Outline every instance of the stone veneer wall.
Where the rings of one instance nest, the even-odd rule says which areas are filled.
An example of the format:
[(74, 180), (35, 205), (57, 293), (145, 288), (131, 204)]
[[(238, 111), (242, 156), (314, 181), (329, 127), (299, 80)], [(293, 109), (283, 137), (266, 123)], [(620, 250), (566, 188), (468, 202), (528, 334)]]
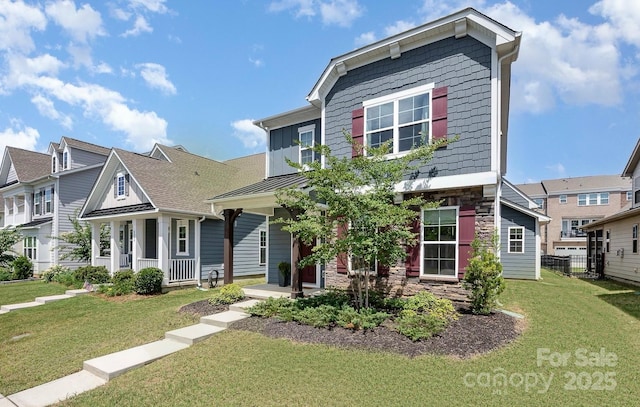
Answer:
[[(406, 277), (404, 260), (389, 269), (389, 276), (372, 277), (371, 283), (373, 287), (392, 296), (410, 296), (422, 290), (429, 290), (437, 296), (449, 299), (453, 301), (468, 301), (467, 292), (462, 287), (460, 283), (428, 280), (418, 277)], [(494, 222), (495, 206), (493, 197), (483, 197), (481, 186), (477, 188), (428, 192), (422, 194), (428, 201), (442, 201), (442, 206), (461, 206), (474, 205), (476, 213), (475, 222), (476, 233), (483, 239), (490, 238), (495, 230)], [(325, 274), (325, 287), (350, 288), (351, 279), (345, 274), (337, 273), (337, 265), (335, 259), (326, 265)]]

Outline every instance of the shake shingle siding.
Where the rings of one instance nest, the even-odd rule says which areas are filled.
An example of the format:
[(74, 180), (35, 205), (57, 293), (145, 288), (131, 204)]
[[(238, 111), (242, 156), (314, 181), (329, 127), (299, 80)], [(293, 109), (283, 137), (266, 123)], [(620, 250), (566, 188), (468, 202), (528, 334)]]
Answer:
[(432, 161), (421, 169), (421, 177), (429, 173), (444, 176), (489, 171), (491, 167), (491, 49), (472, 37), (468, 36), (460, 39), (448, 38), (404, 53), (397, 59), (387, 58), (350, 71), (338, 80), (326, 98), (325, 119), (326, 142), (335, 154), (349, 157), (352, 149), (344, 141), (342, 129), (351, 130), (351, 111), (362, 107), (363, 101), (432, 83), (437, 88), (448, 87), (447, 130), (448, 137), (459, 135), (460, 139), (451, 145), (436, 152)]
[(272, 130), (269, 133), (270, 140), (269, 147), (269, 176), (277, 176), (298, 172), (286, 163), (285, 157), (295, 162), (299, 162), (299, 146), (297, 142), (299, 138), (299, 134), (298, 129), (309, 125), (315, 125), (315, 143), (319, 144), (321, 142), (320, 119), (317, 119)]
[[(536, 249), (535, 226), (535, 220), (529, 216), (523, 213), (503, 205), (501, 209), (502, 213), (501, 232), (500, 236), (501, 254), (501, 260), (503, 267), (503, 275), (505, 278), (528, 279), (535, 279)], [(509, 227), (517, 227), (519, 226), (524, 227), (524, 253), (508, 253), (509, 239)]]

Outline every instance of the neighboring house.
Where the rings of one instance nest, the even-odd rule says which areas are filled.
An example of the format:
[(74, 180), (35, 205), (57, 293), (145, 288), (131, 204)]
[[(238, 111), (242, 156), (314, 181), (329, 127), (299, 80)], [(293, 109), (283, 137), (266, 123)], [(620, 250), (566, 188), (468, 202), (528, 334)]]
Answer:
[(587, 233), (582, 229), (590, 223), (616, 213), (631, 202), (631, 178), (614, 175), (604, 175), (544, 180), (538, 183), (521, 184), (516, 186), (534, 200), (539, 206), (538, 211), (550, 217), (551, 221), (542, 228), (542, 250), (544, 254), (567, 255), (578, 255), (587, 256)]
[(7, 146), (0, 169), (0, 193), (2, 193), (4, 205), (4, 227), (20, 227), (24, 236), (23, 243), (15, 250), (30, 258), (34, 265), (34, 273), (39, 274), (56, 264), (72, 267), (79, 266), (77, 262), (67, 259), (61, 259), (60, 242), (54, 238), (73, 229), (70, 218), (75, 217), (82, 206), (109, 152), (106, 148), (67, 137), (62, 137), (60, 143), (50, 143), (47, 153), (40, 153)]
[[(503, 178), (506, 169), (511, 63), (517, 59), (521, 35), (473, 9), (468, 9), (420, 26), (332, 59), (307, 97), (309, 105), (298, 109), (255, 121), (267, 134), (267, 180), (216, 196), (210, 200), (216, 212), (232, 210), (269, 215), (271, 220), (287, 213), (276, 204), (275, 193), (277, 189), (292, 185), (304, 188), (304, 178), (286, 163), (286, 158), (302, 164), (315, 160), (324, 164), (324, 158), (316, 155), (309, 147), (319, 143), (330, 147), (334, 155), (351, 157), (354, 152), (343, 136), (343, 129), (351, 133), (355, 141), (372, 147), (386, 140), (393, 140), (392, 158), (402, 155), (426, 135), (429, 141), (458, 135), (460, 139), (436, 151), (432, 161), (397, 186), (398, 199), (418, 193), (431, 200), (443, 200), (442, 208), (422, 211), (418, 214), (421, 224), (414, 225), (421, 243), (408, 249), (406, 262), (390, 268), (388, 282), (408, 292), (436, 282), (457, 282), (463, 277), (471, 249), (470, 244), (476, 233), (488, 238), (495, 230), (499, 232), (505, 277), (535, 279), (539, 277), (539, 226), (547, 217), (534, 211), (535, 204)], [(277, 282), (278, 262), (290, 261), (295, 269), (299, 255), (291, 248), (299, 245), (278, 225), (268, 224), (268, 283)], [(349, 265), (335, 261), (302, 270), (301, 276), (305, 285), (322, 287), (346, 284)], [(422, 232), (428, 227), (451, 233), (439, 233), (434, 241)], [(311, 249), (301, 244), (300, 256), (304, 256)], [(292, 295), (300, 294), (298, 288), (293, 287)]]
[[(220, 193), (252, 183), (264, 178), (264, 153), (227, 161), (223, 163), (192, 154), (179, 147), (169, 147), (156, 144), (149, 154), (140, 154), (113, 148), (80, 214), (80, 218), (92, 224), (92, 265), (104, 265), (112, 273), (121, 269), (139, 270), (148, 267), (158, 267), (165, 272), (164, 286), (197, 283), (211, 270), (222, 270), (224, 225), (219, 214), (212, 213), (210, 205), (204, 201), (213, 194)], [(264, 256), (261, 260), (261, 238), (266, 227), (265, 216), (246, 214), (237, 219), (235, 249), (243, 255), (235, 268), (235, 275), (264, 275)], [(101, 253), (98, 235), (101, 227), (108, 227), (110, 231), (110, 248)]]
[(617, 212), (596, 221), (590, 223), (584, 228), (587, 233), (587, 244), (588, 266), (590, 270), (602, 273), (608, 277), (629, 282), (640, 283), (640, 250), (638, 244), (638, 228), (640, 220), (640, 139), (639, 139), (618, 181), (631, 187), (630, 193), (624, 195), (630, 198), (628, 204), (623, 209), (617, 208)]

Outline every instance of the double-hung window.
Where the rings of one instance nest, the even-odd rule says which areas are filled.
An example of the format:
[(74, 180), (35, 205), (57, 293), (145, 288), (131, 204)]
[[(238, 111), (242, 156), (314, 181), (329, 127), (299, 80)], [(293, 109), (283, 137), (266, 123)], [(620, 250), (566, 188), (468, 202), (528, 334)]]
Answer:
[(64, 170), (69, 169), (69, 155), (68, 151), (65, 150), (63, 153), (63, 158), (62, 169)]
[(42, 214), (41, 207), (42, 209), (41, 202), (42, 198), (42, 193), (41, 191), (37, 191), (34, 195), (34, 202), (33, 211), (34, 215), (40, 215)]
[(47, 214), (52, 212), (52, 198), (53, 188), (46, 188), (44, 194), (44, 213), (48, 213)]
[(305, 165), (309, 164), (315, 160), (315, 154), (313, 149), (315, 142), (315, 125), (308, 125), (310, 126), (305, 126), (298, 129), (299, 137), (299, 145), (300, 153), (299, 162), (301, 165)]
[(397, 154), (410, 151), (411, 148), (426, 144), (430, 141), (431, 129), (431, 92), (434, 84), (430, 84), (363, 102), (365, 110), (365, 147), (378, 147), (389, 141), (389, 153)]
[(508, 253), (524, 253), (524, 227), (509, 227), (508, 246)]
[(600, 193), (578, 194), (578, 206), (586, 206), (605, 205), (609, 205), (609, 192), (604, 192)]
[(422, 249), (423, 264), (422, 271), (422, 275), (433, 275), (456, 276), (457, 272), (458, 232), (458, 207), (444, 207), (436, 209), (427, 209), (423, 210)]
[(561, 195), (559, 195), (559, 203), (562, 204), (566, 204), (567, 202), (567, 195), (563, 194)]
[(126, 178), (124, 173), (118, 173), (116, 179), (116, 186), (115, 184), (116, 192), (116, 197), (119, 198), (124, 198), (126, 194)]
[(638, 253), (638, 224), (634, 224), (632, 227), (632, 253)]
[(265, 265), (267, 260), (267, 234), (266, 230), (259, 230), (259, 265)]
[(177, 220), (177, 243), (176, 254), (181, 255), (188, 255), (189, 241), (188, 243), (189, 235), (188, 220)]
[(34, 236), (29, 236), (24, 238), (23, 251), (24, 256), (25, 256), (34, 262), (37, 258), (37, 238)]

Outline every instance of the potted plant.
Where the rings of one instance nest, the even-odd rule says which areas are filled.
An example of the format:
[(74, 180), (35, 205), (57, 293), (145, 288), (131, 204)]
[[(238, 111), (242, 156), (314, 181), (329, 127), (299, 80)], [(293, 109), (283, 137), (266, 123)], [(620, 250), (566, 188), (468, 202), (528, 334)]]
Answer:
[(278, 281), (280, 287), (285, 287), (289, 285), (290, 284), (290, 280), (291, 266), (289, 262), (283, 261), (278, 264), (279, 273), (279, 277)]

